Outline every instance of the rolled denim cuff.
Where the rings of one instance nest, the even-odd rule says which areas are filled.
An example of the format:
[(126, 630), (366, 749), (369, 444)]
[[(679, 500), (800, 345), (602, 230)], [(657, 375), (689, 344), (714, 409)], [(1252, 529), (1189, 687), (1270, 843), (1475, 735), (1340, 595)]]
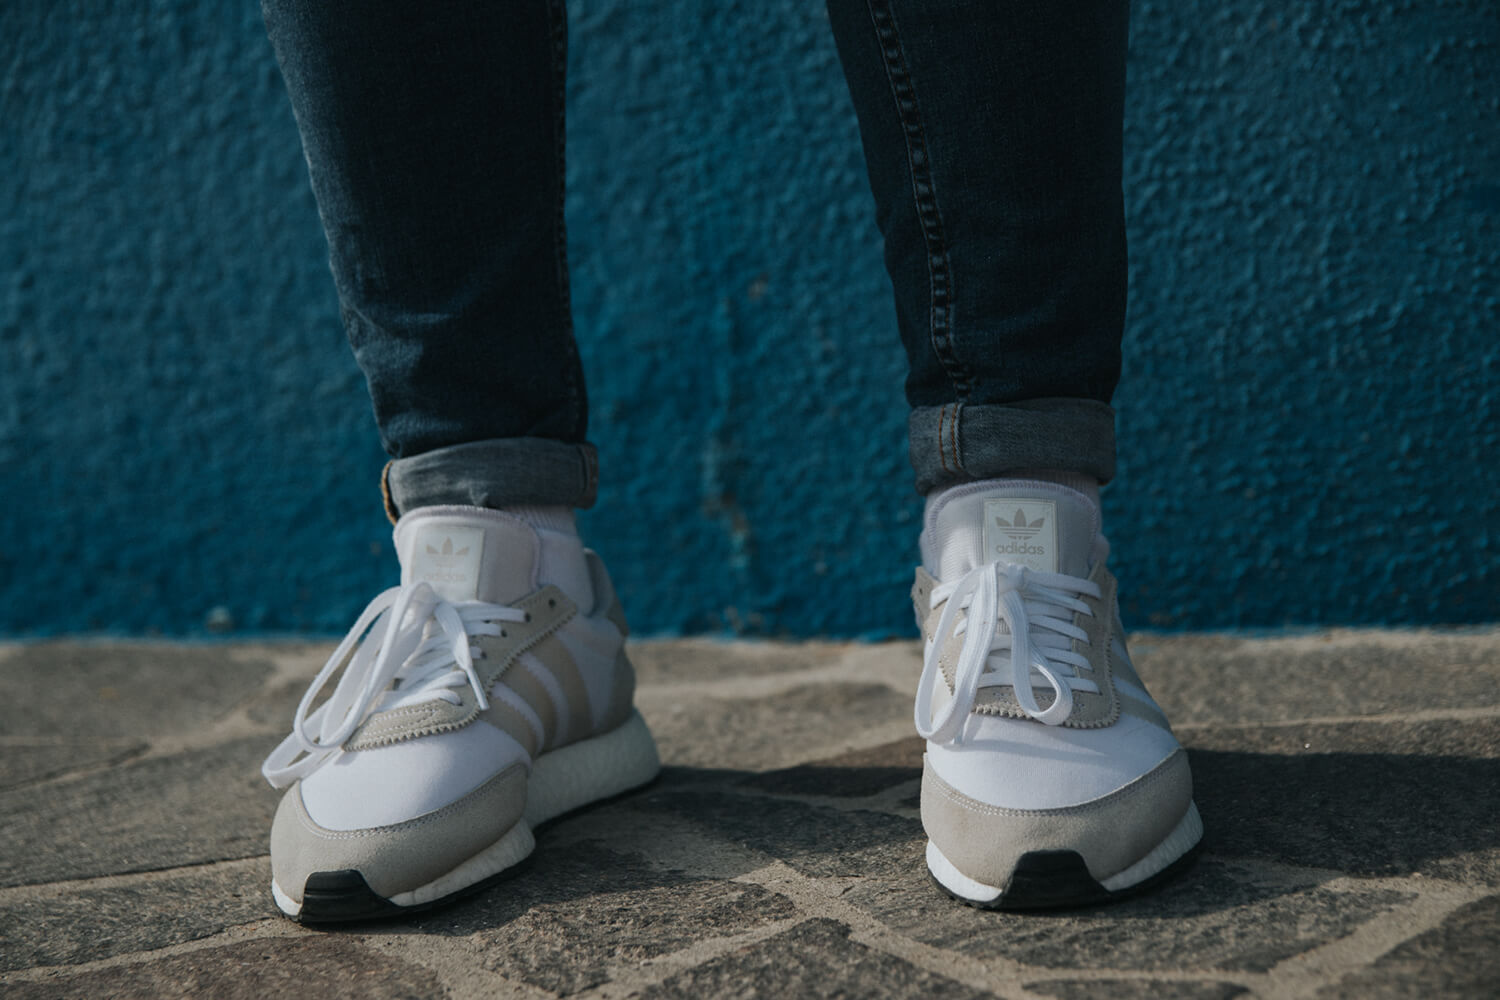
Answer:
[(393, 520), (414, 508), (437, 505), (464, 505), (494, 508), (520, 505), (590, 507), (596, 499), (598, 472), (596, 448), (589, 443), (571, 443), (541, 438), (526, 437), (495, 439), (454, 445), (388, 462), (382, 478), (387, 513)]
[(1055, 470), (1090, 475), (1105, 484), (1115, 473), (1114, 409), (1098, 400), (1067, 398), (1044, 398), (1001, 404), (967, 405), (959, 403), (915, 409), (909, 419), (910, 460), (916, 475), (916, 489), (923, 495), (958, 483), (997, 478), (1025, 470)]

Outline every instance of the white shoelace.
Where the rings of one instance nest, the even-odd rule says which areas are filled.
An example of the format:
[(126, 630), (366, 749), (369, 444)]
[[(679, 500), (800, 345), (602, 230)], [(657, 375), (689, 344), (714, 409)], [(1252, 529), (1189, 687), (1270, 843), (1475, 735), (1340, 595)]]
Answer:
[[(295, 713), (292, 732), (268, 757), (261, 768), (264, 778), (277, 789), (313, 772), (336, 757), (340, 749), (373, 709), (383, 710), (440, 699), (457, 705), (462, 700), (455, 689), (469, 684), (481, 709), (488, 708), (488, 698), (472, 661), (483, 652), (470, 644), (471, 637), (501, 634), (500, 622), (523, 622), (527, 615), (517, 608), (480, 602), (451, 603), (439, 596), (429, 584), (420, 582), (383, 591), (370, 603), (307, 689)], [(345, 659), (349, 661), (330, 698), (314, 712), (308, 710)]]
[[(975, 568), (956, 581), (938, 585), (931, 593), (931, 608), (947, 601), (924, 658), (924, 668), (918, 687), (914, 716), (917, 730), (925, 739), (944, 745), (958, 740), (981, 687), (1012, 686), (1019, 706), (1031, 717), (1048, 725), (1060, 725), (1071, 713), (1074, 690), (1097, 693), (1098, 685), (1078, 676), (1077, 668), (1089, 666), (1086, 657), (1070, 648), (1072, 639), (1087, 640), (1086, 632), (1072, 622), (1073, 612), (1091, 612), (1080, 596), (1101, 597), (1099, 586), (1087, 580), (1062, 574), (1035, 572), (1020, 566), (992, 563)], [(965, 635), (955, 670), (953, 697), (934, 720), (932, 706), (936, 686), (944, 683), (938, 654), (951, 635)], [(1056, 693), (1051, 705), (1042, 711), (1031, 688), (1036, 680), (1044, 680)], [(992, 653), (1008, 651), (1009, 670), (992, 665)], [(959, 610), (968, 611), (963, 622), (957, 623)], [(998, 629), (1003, 620), (1009, 632)]]

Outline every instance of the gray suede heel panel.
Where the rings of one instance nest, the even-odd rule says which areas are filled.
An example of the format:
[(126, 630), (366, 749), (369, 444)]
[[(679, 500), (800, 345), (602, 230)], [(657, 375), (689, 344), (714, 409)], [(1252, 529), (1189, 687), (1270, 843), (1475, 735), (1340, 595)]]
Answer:
[(434, 881), (495, 842), (520, 820), (526, 805), (527, 767), (517, 763), (451, 805), (400, 824), (355, 831), (336, 831), (323, 828), (310, 819), (302, 802), (300, 781), (282, 799), (273, 823), (271, 839), (274, 881), (291, 899), (300, 902), (308, 875), (321, 871), (358, 870), (375, 893), (387, 898)]
[(925, 763), (921, 794), (921, 815), (926, 833), (946, 858), (966, 876), (996, 889), (1005, 887), (1020, 856), (1028, 851), (1075, 850), (1082, 856), (1093, 878), (1102, 881), (1139, 861), (1165, 839), (1183, 818), (1192, 800), (1192, 784), (1187, 755), (1179, 748), (1146, 774), (1109, 795), (1079, 806), (1052, 810), (1014, 810), (988, 805), (958, 792)]

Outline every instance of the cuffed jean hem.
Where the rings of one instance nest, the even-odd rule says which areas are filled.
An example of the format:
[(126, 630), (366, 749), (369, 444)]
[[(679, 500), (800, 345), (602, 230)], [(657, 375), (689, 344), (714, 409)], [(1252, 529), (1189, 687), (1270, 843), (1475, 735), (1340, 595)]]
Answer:
[(915, 408), (909, 419), (910, 460), (916, 475), (916, 489), (923, 495), (960, 483), (1001, 477), (1021, 471), (1046, 469), (1092, 475), (1102, 484), (1113, 477), (1115, 469), (1114, 409), (1098, 400), (1067, 398), (1043, 398), (1003, 404), (967, 405), (960, 403)]
[(393, 521), (403, 513), (419, 507), (438, 505), (465, 505), (492, 508), (521, 505), (591, 507), (596, 499), (598, 474), (597, 451), (592, 444), (564, 442), (540, 437), (493, 439), (450, 446), (392, 461), (386, 465), (382, 480), (387, 512)]

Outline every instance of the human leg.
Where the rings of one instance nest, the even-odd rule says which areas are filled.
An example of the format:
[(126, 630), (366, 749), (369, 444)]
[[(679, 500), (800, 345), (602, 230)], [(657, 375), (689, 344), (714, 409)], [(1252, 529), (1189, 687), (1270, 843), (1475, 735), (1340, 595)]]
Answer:
[(910, 376), (910, 453), (919, 489), (928, 499), (914, 602), (928, 646), (915, 723), (929, 742), (922, 804), (932, 872), (951, 893), (982, 906), (1064, 905), (1138, 888), (1167, 871), (1199, 837), (1185, 757), (1128, 661), (1100, 522), (1097, 487), (1114, 473), (1113, 410), (1125, 305), (1126, 255), (1120, 182), (1127, 5), (1114, 2), (1080, 4), (829, 0), (830, 17), (859, 120)]
[(412, 912), (475, 889), (528, 855), (534, 826), (555, 815), (648, 781), (658, 769), (654, 743), (632, 705), (634, 674), (622, 648), (627, 625), (603, 565), (577, 536), (571, 508), (592, 503), (595, 473), (582, 376), (570, 325), (562, 211), (562, 130), (565, 27), (562, 0), (428, 5), (390, 1), (264, 0), (265, 17), (298, 119), (350, 342), (369, 383), (380, 432), (392, 459), (385, 478), (401, 582), (375, 598), (313, 683), (297, 712), (291, 733), (264, 763), (263, 774), (286, 790), (272, 830), (273, 895), (283, 912), (304, 921), (339, 921)]
[(390, 0), (263, 0), (264, 16), (291, 98), (325, 232), (347, 335), (367, 379), (383, 443), (394, 460), (388, 479), (397, 511), (435, 503), (588, 505), (595, 478), (592, 448), (585, 444), (587, 408), (583, 376), (571, 327), (563, 213), (563, 115), (566, 30), (562, 0), (431, 5)]

